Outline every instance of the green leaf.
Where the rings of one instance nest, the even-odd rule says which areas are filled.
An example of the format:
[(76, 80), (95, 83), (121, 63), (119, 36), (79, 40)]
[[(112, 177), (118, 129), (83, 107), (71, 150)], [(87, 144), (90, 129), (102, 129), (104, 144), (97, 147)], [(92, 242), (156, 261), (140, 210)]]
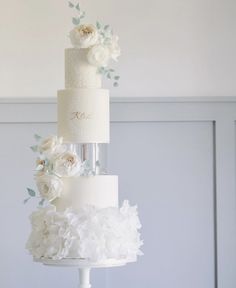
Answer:
[(108, 30), (110, 26), (111, 25), (105, 25), (104, 28), (104, 30)]
[(96, 25), (97, 29), (101, 29), (101, 25), (97, 20)]
[(120, 85), (116, 82), (114, 82), (113, 85), (114, 87), (118, 87)]
[(45, 201), (45, 199), (41, 199), (41, 200), (38, 204), (39, 206), (43, 206), (43, 205)]
[(33, 152), (37, 152), (38, 150), (38, 146), (36, 144), (35, 146), (31, 146), (30, 148)]
[(68, 3), (70, 8), (74, 8), (74, 4), (73, 3), (69, 1)]
[(80, 11), (80, 4), (78, 3), (75, 8), (79, 11)]
[(115, 70), (113, 69), (109, 69), (110, 72), (115, 72)]
[(85, 16), (85, 12), (84, 12), (80, 15), (79, 19), (80, 17), (80, 20), (84, 18)]
[(77, 26), (78, 25), (80, 24), (80, 18), (77, 18), (73, 17), (72, 20), (73, 24)]
[(42, 139), (42, 137), (36, 134), (35, 133), (34, 137), (36, 141), (40, 141), (38, 140)]
[(111, 79), (111, 74), (109, 72), (107, 75), (108, 80), (109, 79)]
[(33, 190), (29, 188), (27, 188), (28, 193), (31, 197), (35, 197), (36, 196), (36, 192)]
[(118, 81), (120, 78), (120, 76), (115, 76), (114, 79)]
[(32, 198), (30, 197), (25, 199), (24, 199), (23, 203), (25, 204)]

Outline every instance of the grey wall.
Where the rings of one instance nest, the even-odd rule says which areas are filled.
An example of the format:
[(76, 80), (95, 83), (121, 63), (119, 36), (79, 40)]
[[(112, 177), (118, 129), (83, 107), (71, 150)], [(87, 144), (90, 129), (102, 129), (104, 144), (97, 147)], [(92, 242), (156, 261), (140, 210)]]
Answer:
[[(143, 248), (144, 254), (137, 263), (118, 268), (92, 270), (93, 288), (121, 287), (204, 288), (234, 288), (236, 284), (236, 203), (235, 174), (236, 98), (217, 97), (211, 98), (178, 98), (134, 99), (113, 99), (111, 107), (112, 124), (111, 129), (111, 143), (109, 147), (109, 166), (110, 172), (118, 174), (120, 183), (120, 202), (128, 198), (132, 204), (138, 204), (141, 220), (143, 225), (142, 232), (145, 244)], [(45, 136), (51, 133), (56, 133), (56, 105), (54, 100), (25, 100), (21, 99), (12, 101), (2, 99), (0, 103), (0, 131), (1, 135), (0, 154), (1, 165), (0, 222), (1, 231), (0, 244), (1, 257), (0, 262), (0, 286), (12, 288), (43, 287), (76, 287), (78, 281), (76, 268), (50, 268), (33, 262), (23, 247), (30, 231), (28, 216), (37, 204), (32, 202), (24, 207), (23, 203), (26, 187), (34, 185), (33, 178), (34, 155), (28, 147), (33, 143), (33, 136), (35, 132)]]
[[(119, 62), (116, 66), (121, 76), (121, 87), (112, 92), (113, 96), (131, 97), (166, 96), (236, 96), (235, 76), (236, 72), (236, 37), (236, 0), (152, 0), (146, 1), (128, 0), (80, 0), (81, 4), (87, 12), (89, 22), (93, 22), (99, 19), (105, 24), (110, 23), (120, 38), (120, 42), (122, 49), (122, 55)], [(67, 0), (12, 0), (10, 1), (0, 1), (0, 33), (1, 37), (0, 70), (0, 97), (50, 97), (56, 94), (56, 90), (64, 87), (63, 80), (64, 48), (69, 46), (68, 33), (72, 27), (71, 22), (71, 12), (67, 5)]]

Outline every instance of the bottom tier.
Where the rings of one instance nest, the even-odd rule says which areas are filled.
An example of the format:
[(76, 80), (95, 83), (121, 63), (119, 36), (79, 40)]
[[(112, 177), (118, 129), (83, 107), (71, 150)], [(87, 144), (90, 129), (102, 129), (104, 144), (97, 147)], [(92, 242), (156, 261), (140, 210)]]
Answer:
[(87, 176), (79, 177), (74, 177), (62, 178), (63, 184), (63, 190), (61, 196), (55, 200), (52, 204), (56, 206), (57, 211), (63, 211), (67, 208), (71, 207), (73, 210), (78, 211), (88, 205), (94, 206), (98, 208), (118, 207), (118, 176), (108, 175)]
[(57, 212), (55, 206), (51, 205), (32, 213), (31, 217), (32, 231), (27, 244), (27, 248), (34, 258), (44, 261), (45, 258), (54, 260), (71, 259), (81, 259), (94, 263), (100, 263), (110, 259), (110, 261), (116, 260), (127, 261), (127, 259), (134, 259), (141, 254), (140, 247), (142, 244), (139, 231), (141, 227), (137, 212), (137, 206), (131, 207), (127, 201), (125, 201), (120, 209), (114, 207), (99, 209), (92, 206), (86, 206), (78, 212), (73, 211), (73, 209), (67, 209), (63, 212)]

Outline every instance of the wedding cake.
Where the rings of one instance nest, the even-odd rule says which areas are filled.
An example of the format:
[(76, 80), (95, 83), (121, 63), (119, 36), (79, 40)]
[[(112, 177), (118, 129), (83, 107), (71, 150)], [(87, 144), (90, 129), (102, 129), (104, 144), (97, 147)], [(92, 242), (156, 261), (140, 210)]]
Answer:
[(139, 231), (141, 227), (136, 206), (132, 207), (126, 199), (119, 209), (118, 192), (118, 175), (107, 175), (104, 145), (110, 142), (109, 123), (109, 91), (102, 88), (102, 75), (112, 80), (114, 87), (118, 86), (119, 77), (113, 69), (108, 68), (110, 59), (117, 60), (120, 54), (120, 49), (118, 43), (118, 37), (114, 35), (109, 25), (102, 26), (98, 21), (95, 25), (81, 23), (85, 14), (80, 10), (80, 6), (69, 2), (69, 6), (77, 12), (78, 16), (73, 18), (74, 28), (70, 33), (70, 39), (73, 47), (65, 50), (65, 89), (58, 91), (58, 136), (48, 136), (45, 140), (36, 134), (37, 145), (30, 147), (38, 154), (35, 177), (37, 192), (33, 189), (28, 188), (29, 197), (24, 201), (26, 202), (31, 198), (40, 197), (39, 207), (31, 216), (32, 230), (27, 243), (27, 248), (36, 261), (48, 259), (54, 260), (73, 259), (82, 259), (96, 263), (100, 263), (104, 261), (135, 261), (137, 256), (141, 254), (140, 248), (142, 244)]

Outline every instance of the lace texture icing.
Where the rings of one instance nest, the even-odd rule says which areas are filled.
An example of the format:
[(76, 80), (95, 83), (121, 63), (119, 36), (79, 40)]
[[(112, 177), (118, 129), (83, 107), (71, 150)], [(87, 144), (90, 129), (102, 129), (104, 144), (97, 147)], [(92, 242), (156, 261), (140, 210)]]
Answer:
[(101, 88), (101, 74), (99, 74), (96, 67), (88, 63), (87, 58), (87, 49), (80, 49), (72, 48), (70, 49), (66, 49), (65, 54), (65, 86), (67, 89), (78, 88)]

